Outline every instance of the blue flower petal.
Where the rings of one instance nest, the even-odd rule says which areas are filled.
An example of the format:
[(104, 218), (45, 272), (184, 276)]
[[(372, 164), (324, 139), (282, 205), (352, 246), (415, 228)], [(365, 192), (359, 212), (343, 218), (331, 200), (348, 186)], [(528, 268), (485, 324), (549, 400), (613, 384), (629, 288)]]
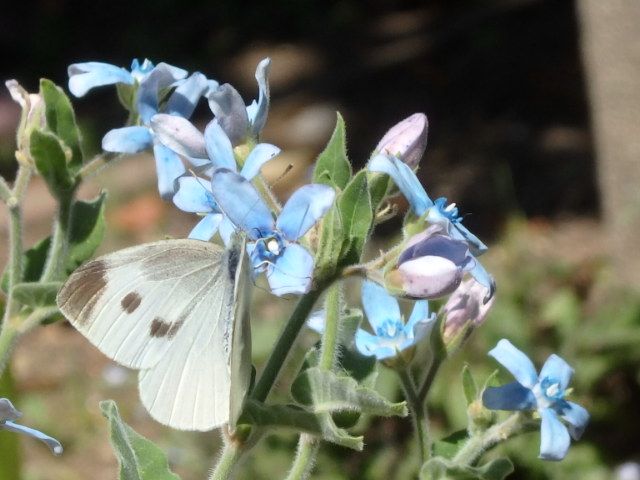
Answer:
[(325, 310), (318, 310), (310, 314), (306, 322), (306, 326), (310, 329), (321, 335), (324, 333), (325, 327), (326, 318), (326, 314)]
[(184, 165), (176, 153), (158, 142), (154, 143), (154, 153), (158, 182), (158, 189), (161, 196), (164, 200), (170, 201), (176, 191), (176, 180), (186, 172)]
[(220, 224), (223, 219), (223, 215), (218, 213), (219, 214), (208, 214), (193, 228), (188, 237), (188, 238), (193, 239), (207, 241), (211, 240), (218, 230)]
[(382, 360), (397, 356), (397, 350), (389, 346), (381, 344), (381, 339), (378, 337), (362, 329), (357, 329), (355, 336), (355, 344), (356, 348), (362, 355), (369, 356), (375, 356), (378, 360)]
[(367, 319), (374, 332), (380, 327), (390, 320), (394, 322), (401, 319), (401, 312), (398, 302), (395, 297), (391, 296), (384, 288), (373, 282), (365, 280), (362, 284), (361, 292), (362, 298), (362, 302)]
[(535, 396), (531, 390), (522, 386), (518, 381), (498, 387), (489, 387), (485, 389), (482, 395), (482, 401), (484, 406), (489, 409), (496, 410), (528, 410), (535, 409), (537, 404)]
[(527, 388), (531, 389), (537, 382), (538, 376), (534, 366), (530, 359), (521, 351), (514, 346), (506, 339), (501, 339), (495, 348), (491, 350), (488, 354), (494, 358), (508, 370), (520, 384)]
[(255, 240), (272, 232), (275, 226), (271, 212), (259, 194), (250, 182), (236, 172), (226, 169), (219, 169), (214, 172), (212, 179), (212, 192), (222, 212), (226, 214), (234, 225), (246, 232), (251, 239)]
[[(236, 231), (234, 224), (230, 221), (228, 217), (224, 216), (219, 228), (219, 232), (220, 236), (223, 241), (224, 245), (228, 247), (231, 243), (232, 236)], [(247, 244), (247, 250), (249, 254), (250, 247), (255, 247), (255, 244)]]
[(295, 241), (306, 233), (327, 211), (333, 203), (335, 196), (335, 191), (329, 186), (318, 184), (312, 184), (303, 186), (294, 192), (284, 206), (279, 216), (277, 223), (277, 227), (289, 241)]
[(429, 334), (436, 321), (436, 313), (429, 315), (429, 304), (427, 300), (422, 300), (416, 302), (405, 328), (405, 333), (408, 339), (413, 339), (415, 344), (416, 343)]
[(175, 81), (185, 77), (187, 72), (164, 63), (159, 63), (141, 82), (138, 91), (138, 97), (137, 101), (138, 111), (144, 124), (148, 124), (153, 116), (158, 112), (160, 91), (172, 85)]
[(153, 138), (151, 133), (147, 127), (139, 126), (126, 127), (111, 130), (102, 138), (102, 146), (103, 150), (108, 152), (127, 153), (131, 154), (140, 152), (150, 148), (153, 144)]
[(560, 413), (561, 417), (569, 424), (568, 429), (571, 436), (574, 440), (579, 440), (584, 432), (590, 418), (590, 416), (587, 410), (581, 406), (575, 403), (566, 401)]
[(204, 159), (209, 162), (203, 134), (188, 120), (179, 116), (164, 114), (156, 114), (151, 118), (150, 125), (157, 139), (162, 143), (179, 154), (189, 158)]
[(204, 136), (208, 156), (215, 168), (225, 168), (233, 171), (237, 171), (237, 166), (233, 151), (233, 147), (228, 137), (225, 132), (221, 127), (216, 118), (207, 125)]
[(488, 250), (488, 247), (473, 234), (459, 221), (453, 221), (440, 210), (441, 205), (436, 205), (430, 208), (429, 207), (426, 217), (426, 221), (432, 224), (442, 225), (450, 236), (457, 240), (464, 241), (474, 255), (478, 256), (484, 253)]
[(59, 441), (39, 431), (10, 421), (5, 422), (0, 424), (0, 428), (14, 432), (25, 434), (41, 441), (45, 443), (55, 455), (61, 455), (63, 452), (63, 448)]
[(412, 209), (416, 215), (421, 216), (426, 210), (434, 205), (411, 168), (395, 157), (391, 157), (383, 154), (378, 154), (369, 161), (368, 170), (374, 172), (379, 172), (387, 174), (391, 177), (410, 204)]
[(280, 149), (273, 145), (264, 143), (256, 145), (246, 159), (240, 174), (249, 180), (255, 177), (259, 172), (262, 166), (268, 161), (280, 153)]
[(313, 269), (313, 258), (309, 252), (303, 247), (293, 243), (286, 246), (285, 250), (281, 256), (277, 258), (274, 264), (270, 265), (267, 270), (267, 277), (272, 293), (279, 296), (287, 294), (303, 294), (308, 292), (311, 286)]
[(187, 212), (196, 213), (201, 213), (218, 212), (218, 208), (212, 193), (210, 183), (208, 180), (191, 176), (186, 176), (178, 179), (179, 188), (173, 198), (174, 204), (180, 209)]
[(494, 296), (496, 289), (496, 285), (494, 280), (492, 276), (491, 276), (477, 259), (474, 259), (473, 267), (469, 270), (469, 274), (480, 284), (485, 287), (488, 291), (487, 296), (483, 300), (483, 304), (485, 304)]
[(270, 97), (268, 78), (269, 69), (271, 61), (269, 58), (264, 58), (258, 65), (256, 70), (255, 77), (258, 83), (259, 91), (259, 95), (257, 103), (254, 101), (247, 109), (248, 118), (251, 125), (251, 131), (254, 137), (258, 137), (266, 122), (269, 106), (269, 95)]
[(548, 357), (548, 358), (542, 368), (539, 376), (540, 380), (547, 378), (552, 379), (555, 381), (559, 382), (562, 391), (566, 390), (570, 382), (574, 372), (573, 368), (563, 359), (557, 355), (553, 354)]
[(73, 64), (68, 67), (69, 82), (68, 86), (71, 93), (77, 97), (82, 97), (91, 89), (95, 87), (120, 83), (126, 84), (130, 85), (134, 83), (134, 78), (126, 69), (109, 64), (100, 62), (86, 62)]
[(166, 112), (173, 115), (178, 115), (188, 119), (191, 116), (199, 100), (208, 87), (208, 82), (206, 76), (199, 72), (195, 72), (180, 85), (175, 90), (171, 95), (167, 103)]
[(235, 88), (228, 84), (222, 84), (216, 91), (209, 92), (208, 96), (209, 106), (223, 130), (227, 135), (233, 145), (237, 145), (244, 139), (248, 132), (249, 124), (245, 105), (242, 98)]
[(570, 445), (570, 437), (566, 427), (561, 422), (554, 411), (548, 408), (539, 410), (542, 419), (541, 426), (541, 436), (540, 453), (539, 457), (546, 460), (552, 460), (556, 461), (561, 460), (566, 456)]

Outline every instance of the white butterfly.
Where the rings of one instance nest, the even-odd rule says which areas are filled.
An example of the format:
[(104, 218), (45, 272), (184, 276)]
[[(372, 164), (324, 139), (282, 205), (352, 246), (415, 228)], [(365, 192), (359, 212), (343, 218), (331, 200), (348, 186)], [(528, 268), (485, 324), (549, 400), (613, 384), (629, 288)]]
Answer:
[(141, 401), (154, 419), (176, 429), (205, 431), (227, 424), (234, 426), (250, 383), (251, 371), (251, 347), (248, 309), (251, 283), (248, 278), (244, 241), (237, 242), (228, 250), (207, 242), (183, 239), (159, 241), (117, 251), (88, 262), (73, 272), (57, 296), (58, 307), (74, 326), (108, 357), (125, 366), (139, 370), (139, 388)]

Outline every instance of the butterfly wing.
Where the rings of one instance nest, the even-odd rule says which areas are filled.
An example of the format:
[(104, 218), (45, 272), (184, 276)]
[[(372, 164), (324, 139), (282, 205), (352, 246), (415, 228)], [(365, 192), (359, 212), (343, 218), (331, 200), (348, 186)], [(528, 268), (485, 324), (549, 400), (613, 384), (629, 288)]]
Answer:
[(143, 403), (153, 417), (162, 423), (175, 428), (193, 430), (208, 430), (229, 421), (230, 377), (228, 355), (225, 351), (225, 327), (233, 323), (234, 281), (230, 279), (226, 268), (228, 254), (220, 247), (210, 243), (193, 240), (167, 240), (124, 249), (88, 262), (73, 273), (62, 288), (57, 298), (60, 309), (76, 328), (107, 356), (128, 367), (140, 369), (140, 394)]

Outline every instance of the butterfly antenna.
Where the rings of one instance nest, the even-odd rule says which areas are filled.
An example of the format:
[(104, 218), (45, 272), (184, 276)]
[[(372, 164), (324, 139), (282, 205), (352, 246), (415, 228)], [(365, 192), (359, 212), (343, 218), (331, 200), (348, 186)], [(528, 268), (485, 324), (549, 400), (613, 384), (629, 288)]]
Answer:
[(285, 168), (283, 172), (274, 180), (270, 186), (272, 187), (274, 186), (283, 179), (293, 168), (293, 164), (289, 163)]
[(203, 179), (197, 175), (197, 174), (193, 169), (189, 168), (188, 170), (189, 172), (202, 188), (207, 192), (209, 192), (203, 182)]

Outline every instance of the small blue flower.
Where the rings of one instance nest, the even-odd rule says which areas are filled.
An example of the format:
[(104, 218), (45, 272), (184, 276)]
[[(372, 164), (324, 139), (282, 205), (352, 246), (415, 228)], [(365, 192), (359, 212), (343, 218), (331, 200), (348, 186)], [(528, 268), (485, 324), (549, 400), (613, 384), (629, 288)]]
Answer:
[(258, 137), (266, 122), (269, 106), (269, 90), (268, 75), (271, 59), (265, 58), (258, 64), (255, 75), (259, 89), (259, 97), (248, 106), (245, 106), (244, 100), (234, 87), (229, 84), (224, 84), (215, 89), (211, 89), (207, 95), (210, 108), (221, 126), (234, 146), (243, 143), (247, 136), (254, 138)]
[[(424, 217), (429, 223), (441, 225), (446, 228), (448, 234), (452, 239), (466, 242), (469, 246), (470, 252), (477, 257), (487, 250), (487, 246), (462, 225), (462, 220), (454, 203), (447, 206), (446, 198), (439, 198), (434, 202), (430, 198), (420, 183), (413, 170), (399, 159), (390, 155), (377, 154), (369, 161), (368, 171), (384, 173), (389, 175), (409, 202), (414, 214), (420, 217)], [(476, 261), (474, 267), (469, 273), (480, 283), (489, 289), (493, 289), (493, 280), (480, 263)]]
[(163, 112), (187, 118), (191, 116), (200, 97), (218, 83), (208, 80), (203, 74), (196, 72), (187, 78), (187, 71), (162, 63), (155, 66), (147, 59), (141, 64), (134, 59), (131, 72), (113, 65), (97, 62), (73, 64), (69, 68), (69, 89), (75, 96), (82, 96), (93, 87), (118, 83), (137, 86), (133, 108), (139, 116), (141, 125), (130, 126), (109, 131), (102, 140), (102, 147), (104, 151), (131, 154), (153, 148), (158, 177), (158, 190), (164, 199), (170, 199), (175, 192), (175, 180), (186, 172), (184, 165), (176, 153), (159, 142), (150, 126), (151, 117), (158, 113), (163, 94), (169, 87), (176, 87), (162, 107)]
[(22, 433), (37, 439), (46, 444), (55, 455), (59, 455), (63, 453), (63, 448), (59, 441), (37, 430), (15, 423), (15, 420), (19, 419), (22, 415), (7, 398), (0, 398), (0, 429), (8, 430), (13, 432)]
[(404, 350), (415, 345), (429, 334), (436, 320), (435, 313), (430, 314), (428, 302), (424, 300), (415, 302), (413, 310), (406, 325), (404, 322), (397, 299), (389, 294), (384, 288), (371, 281), (364, 281), (362, 287), (362, 303), (369, 323), (373, 331), (373, 334), (361, 328), (356, 331), (355, 338), (355, 344), (358, 351), (362, 354), (368, 356), (375, 356), (378, 360), (382, 360), (394, 357)]
[[(544, 364), (539, 375), (530, 359), (507, 340), (503, 338), (489, 354), (510, 371), (517, 381), (500, 387), (489, 387), (483, 393), (483, 403), (486, 408), (501, 410), (537, 410), (541, 418), (541, 435), (540, 458), (547, 460), (563, 460), (570, 445), (570, 435), (575, 441), (581, 437), (589, 420), (588, 411), (577, 404), (564, 399), (574, 370), (559, 356), (552, 354)], [(567, 427), (561, 422), (560, 417), (567, 422)]]
[[(219, 229), (222, 238), (225, 244), (229, 244), (234, 227), (230, 220), (225, 216), (218, 206), (211, 190), (210, 181), (203, 178), (185, 176), (178, 179), (179, 185), (177, 192), (173, 198), (174, 204), (183, 211), (204, 215), (204, 217), (189, 234), (189, 238), (209, 241)], [(201, 164), (201, 170), (210, 177), (213, 170), (219, 168), (225, 168), (231, 171), (237, 172), (237, 167), (232, 145), (225, 133), (214, 119), (207, 128), (204, 135), (205, 149), (209, 156), (210, 160), (205, 169)], [(249, 181), (259, 173), (261, 166), (280, 153), (280, 148), (270, 144), (258, 144), (252, 150), (247, 157), (239, 174)], [(154, 119), (161, 116), (157, 115)]]
[(281, 210), (278, 220), (274, 220), (273, 215), (255, 188), (246, 178), (232, 170), (225, 168), (215, 170), (212, 179), (212, 193), (220, 209), (236, 227), (246, 232), (250, 241), (247, 246), (255, 274), (265, 272), (272, 292), (278, 296), (293, 293), (302, 294), (308, 292), (311, 286), (314, 262), (311, 254), (297, 242), (327, 211), (332, 205), (335, 195), (334, 190), (326, 185), (314, 184), (304, 186), (295, 191)]

